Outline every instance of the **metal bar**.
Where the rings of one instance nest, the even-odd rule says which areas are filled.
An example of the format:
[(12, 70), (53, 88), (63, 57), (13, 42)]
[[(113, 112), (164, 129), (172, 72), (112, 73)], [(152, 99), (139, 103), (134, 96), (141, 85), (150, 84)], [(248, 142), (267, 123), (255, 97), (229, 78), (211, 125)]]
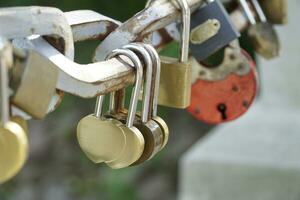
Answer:
[[(112, 59), (108, 61), (104, 61), (92, 64), (86, 65), (82, 65), (76, 64), (74, 67), (74, 63), (61, 54), (49, 44), (45, 41), (41, 39), (36, 39), (32, 41), (32, 43), (35, 50), (45, 57), (50, 59), (48, 60), (54, 64), (51, 65), (61, 71), (57, 88), (65, 92), (78, 96), (85, 98), (92, 98), (101, 94), (104, 94), (121, 89), (133, 83), (134, 79), (133, 69), (117, 59)], [(243, 15), (241, 11), (237, 10), (232, 15), (234, 24), (235, 23), (241, 30), (247, 26), (248, 22)]]
[(25, 38), (33, 35), (52, 36), (58, 38), (62, 38), (64, 41), (64, 45), (65, 55), (72, 59), (74, 58), (74, 48), (72, 32), (70, 27), (62, 11), (56, 8), (31, 6), (29, 7), (18, 7), (4, 8), (0, 8), (0, 22), (1, 26), (0, 31), (0, 36), (8, 39)]
[[(85, 98), (92, 98), (99, 95), (104, 94), (121, 89), (134, 82), (134, 76), (132, 68), (116, 59), (112, 59), (105, 62), (99, 62), (94, 64), (84, 65), (75, 64), (60, 53), (44, 40), (40, 38), (31, 41), (34, 49), (44, 57), (49, 58), (49, 62), (53, 62), (51, 66), (57, 68), (60, 72), (59, 80), (56, 88), (68, 93)], [(136, 38), (140, 35), (144, 36), (163, 27), (180, 19), (180, 11), (172, 4), (168, 2), (156, 1), (147, 9), (136, 15), (138, 19), (133, 18), (134, 23), (130, 20), (125, 26), (125, 27), (131, 24), (134, 29), (131, 36)], [(239, 9), (232, 14), (233, 21), (240, 30), (246, 28), (248, 21)], [(84, 40), (88, 38), (91, 35), (102, 33), (105, 35), (112, 30), (106, 29), (104, 31), (93, 29), (93, 31), (84, 33), (82, 37), (78, 37), (77, 41)], [(192, 9), (194, 9), (202, 2), (199, 0), (187, 0)], [(82, 22), (77, 21), (77, 26), (85, 24), (92, 18), (87, 18)], [(164, 37), (157, 37), (159, 44), (159, 38), (164, 42)], [(147, 15), (150, 15), (150, 19), (147, 20)], [(80, 12), (76, 14), (80, 17)], [(96, 22), (98, 18), (94, 16)], [(73, 23), (70, 20), (69, 23)]]

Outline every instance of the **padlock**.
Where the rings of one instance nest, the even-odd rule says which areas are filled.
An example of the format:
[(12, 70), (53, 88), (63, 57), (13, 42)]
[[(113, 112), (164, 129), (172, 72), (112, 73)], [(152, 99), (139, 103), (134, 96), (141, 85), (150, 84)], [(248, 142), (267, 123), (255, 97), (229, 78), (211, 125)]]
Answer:
[[(168, 131), (162, 129), (162, 125), (155, 120), (154, 117), (159, 118), (158, 116), (152, 116), (154, 112), (153, 109), (156, 110), (155, 103), (157, 99), (154, 95), (158, 95), (157, 83), (160, 76), (160, 59), (155, 49), (149, 45), (141, 43), (134, 43), (129, 45), (125, 45), (124, 47), (142, 55), (144, 59), (143, 59), (146, 66), (145, 84), (144, 85), (143, 98), (142, 111), (140, 115), (138, 115), (133, 125), (138, 128), (144, 136), (145, 142), (145, 147), (142, 156), (132, 165), (137, 165), (145, 162), (150, 159), (160, 151), (164, 147), (167, 142), (168, 138)], [(164, 121), (160, 118), (163, 123)]]
[[(134, 162), (141, 156), (144, 146), (144, 140), (142, 135), (136, 128), (132, 126), (134, 118), (131, 117), (127, 122), (127, 126), (126, 126), (116, 119), (102, 115), (102, 106), (104, 97), (103, 95), (98, 98), (94, 115), (90, 115), (79, 122), (77, 130), (77, 137), (81, 147), (86, 154), (92, 161), (97, 163), (104, 162), (109, 166), (116, 169), (126, 167), (130, 165)], [(143, 74), (143, 70), (139, 59), (132, 51), (118, 49), (113, 51), (107, 59), (121, 55), (124, 55), (130, 59), (136, 68), (136, 81), (133, 98), (131, 103), (130, 112), (135, 115), (137, 104), (137, 100), (134, 99), (141, 90), (141, 86)]]
[(179, 4), (182, 11), (182, 27), (181, 50), (180, 61), (174, 58), (165, 57), (161, 57), (162, 66), (161, 67), (161, 74), (159, 95), (158, 100), (158, 104), (161, 105), (174, 108), (186, 108), (190, 103), (191, 81), (191, 67), (188, 61), (189, 46), (190, 24), (190, 11), (188, 6), (186, 0), (178, 0), (178, 4)]
[(269, 22), (273, 24), (286, 24), (288, 21), (288, 1), (286, 0), (259, 0), (259, 4), (260, 3), (263, 10), (264, 11)]
[(49, 108), (54, 97), (57, 91), (56, 88), (59, 73), (58, 70), (49, 65), (47, 62), (43, 62), (43, 60), (39, 59), (40, 56), (35, 52), (33, 50), (29, 50), (26, 57), (20, 62), (16, 62), (16, 65), (11, 69), (10, 73), (12, 78), (10, 84), (12, 88), (15, 92), (12, 98), (12, 103), (16, 106), (24, 111), (34, 118), (41, 119), (49, 112)]
[[(267, 59), (271, 59), (279, 56), (280, 51), (281, 47), (280, 41), (277, 33), (272, 24), (268, 22), (264, 13), (257, 0), (252, 0), (248, 2), (247, 0), (239, 0), (240, 4), (248, 18), (251, 25), (248, 29), (248, 35), (250, 38), (253, 44), (255, 51), (265, 58)], [(256, 12), (259, 19), (259, 21), (255, 18), (251, 10), (253, 9)], [(252, 7), (250, 8), (248, 3), (251, 3)]]
[[(9, 107), (10, 109), (9, 94), (9, 82), (8, 69), (12, 58), (7, 58), (8, 55), (12, 56), (11, 47), (10, 48), (6, 42), (0, 38), (0, 62), (1, 100), (1, 113), (0, 136), (0, 183), (6, 182), (12, 178), (21, 170), (25, 163), (27, 158), (28, 152), (28, 140), (26, 130), (27, 132), (27, 126), (25, 121), (18, 117), (10, 118)], [(7, 53), (8, 50), (11, 53)]]
[(255, 65), (255, 63), (247, 53), (239, 48), (233, 46), (229, 46), (225, 49), (224, 58), (221, 64), (212, 67), (208, 67), (194, 60), (193, 71), (196, 77), (193, 78), (194, 82), (192, 88), (191, 106), (186, 110), (197, 119), (209, 124), (219, 124), (231, 121), (236, 119), (245, 113), (251, 106), (256, 96), (258, 88), (258, 77)]
[(150, 109), (149, 114), (149, 115), (152, 119), (153, 120), (157, 122), (161, 128), (161, 129), (163, 132), (163, 143), (161, 149), (161, 150), (165, 147), (168, 142), (170, 133), (169, 130), (167, 123), (160, 117), (158, 116), (157, 111), (158, 101), (160, 84), (161, 64), (158, 53), (157, 52), (153, 46), (148, 44), (146, 44), (144, 45), (152, 57), (153, 60), (155, 60), (153, 70), (156, 75), (155, 79), (155, 81), (152, 81), (152, 87), (151, 92), (152, 90), (154, 95), (151, 95), (150, 101), (150, 105), (152, 105), (152, 109)]
[(95, 163), (99, 163), (108, 162), (112, 161), (116, 159), (121, 155), (125, 148), (126, 144), (126, 139), (124, 131), (118, 126), (114, 119), (110, 118), (109, 119), (105, 118), (102, 114), (102, 106), (104, 98), (103, 95), (98, 98), (96, 107), (98, 107), (97, 112), (84, 118), (79, 121), (77, 128), (77, 136), (78, 142), (82, 150), (91, 161)]
[[(34, 118), (40, 119), (45, 117), (45, 115), (54, 110), (58, 106), (61, 101), (62, 93), (56, 90), (57, 81), (60, 73), (55, 69), (44, 66), (44, 63), (32, 63), (35, 55), (27, 52), (28, 57), (15, 56), (19, 60), (10, 72), (12, 78), (10, 84), (14, 92), (12, 99), (13, 106), (14, 105)], [(56, 8), (44, 7), (32, 7), (28, 8), (10, 8), (5, 10), (0, 18), (0, 21), (8, 20), (15, 25), (0, 30), (0, 35), (7, 36), (8, 39), (14, 39), (14, 45), (25, 45), (23, 39), (33, 35), (42, 35), (49, 43), (53, 45), (70, 59), (73, 60), (74, 56), (74, 47), (72, 31), (62, 11)], [(19, 13), (16, 17), (15, 13)], [(43, 19), (43, 21), (37, 20), (39, 19)], [(40, 76), (36, 76), (37, 73)]]
[[(107, 163), (111, 168), (116, 169), (127, 167), (131, 165), (135, 162), (142, 156), (145, 146), (145, 141), (143, 135), (139, 129), (133, 125), (136, 117), (136, 113), (139, 96), (140, 92), (142, 88), (143, 78), (143, 68), (141, 63), (140, 58), (127, 55), (127, 57), (131, 57), (132, 62), (133, 62), (136, 69), (135, 85), (132, 92), (129, 109), (127, 111), (122, 105), (122, 110), (116, 109), (113, 105), (114, 111), (111, 106), (109, 115), (113, 117), (118, 120), (123, 118), (123, 117), (126, 112), (127, 117), (126, 121), (120, 120), (121, 124), (120, 126), (124, 131), (127, 137), (127, 142), (126, 147), (123, 153), (120, 158), (114, 161)], [(120, 55), (126, 55), (126, 51), (132, 52), (127, 49), (118, 49), (113, 51), (108, 55), (107, 59)], [(115, 92), (118, 93), (120, 92), (123, 93), (125, 89), (120, 89), (122, 90)], [(119, 113), (114, 113), (115, 110)]]
[[(138, 54), (142, 55), (144, 62), (147, 66), (145, 82), (144, 86), (142, 110), (142, 113), (137, 115), (134, 122), (134, 126), (138, 128), (143, 135), (145, 142), (145, 147), (143, 153), (139, 159), (131, 165), (138, 165), (150, 159), (160, 151), (161, 151), (168, 141), (169, 135), (169, 130), (167, 125), (163, 119), (157, 116), (157, 101), (158, 89), (160, 74), (160, 63), (159, 56), (154, 48), (150, 45), (139, 43), (134, 43), (123, 47), (130, 49), (134, 51)], [(116, 118), (124, 123), (126, 120), (127, 112), (124, 108), (124, 91), (122, 90), (112, 95), (110, 106), (111, 111), (108, 116)], [(153, 70), (150, 65), (153, 64)], [(149, 74), (152, 70), (153, 74)], [(151, 92), (151, 96), (147, 95)]]
[[(240, 34), (231, 21), (230, 17), (223, 5), (219, 0), (214, 0), (212, 1), (208, 1), (205, 6), (200, 7), (192, 14), (191, 27), (191, 36), (190, 47), (193, 55), (199, 62), (207, 58), (214, 53), (227, 45), (232, 41), (240, 36)], [(197, 34), (199, 34), (203, 35), (203, 31), (205, 35), (208, 35), (204, 38), (210, 38), (203, 40), (202, 37), (199, 41)], [(209, 30), (207, 24), (210, 25)], [(214, 37), (208, 37), (212, 35)], [(196, 34), (195, 36), (192, 35)]]
[[(143, 44), (133, 43), (123, 47), (124, 49), (128, 49), (132, 51), (141, 56), (146, 69), (144, 73), (144, 83), (143, 87), (144, 89), (142, 97), (143, 101), (142, 102), (142, 109), (141, 114), (136, 114), (134, 122), (134, 126), (142, 133), (145, 143), (143, 153), (139, 159), (135, 163), (148, 160), (155, 149), (159, 144), (155, 140), (160, 140), (162, 135), (162, 131), (157, 123), (153, 122), (149, 122), (148, 116), (151, 85), (153, 70), (153, 63), (150, 55), (146, 49), (144, 48)], [(128, 113), (124, 106), (124, 99), (125, 91), (121, 90), (112, 94), (111, 96), (110, 101), (110, 112), (105, 116), (114, 118), (122, 122), (122, 123), (126, 123)]]

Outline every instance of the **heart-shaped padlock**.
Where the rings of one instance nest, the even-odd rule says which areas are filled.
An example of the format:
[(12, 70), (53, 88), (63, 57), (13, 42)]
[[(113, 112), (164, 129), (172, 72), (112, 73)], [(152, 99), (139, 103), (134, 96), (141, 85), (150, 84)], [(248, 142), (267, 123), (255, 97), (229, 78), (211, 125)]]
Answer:
[(28, 142), (27, 135), (23, 128), (17, 123), (13, 121), (10, 121), (0, 128), (0, 183), (8, 180), (15, 176), (18, 173), (25, 163), (27, 158), (28, 152)]
[(134, 118), (131, 116), (135, 116), (138, 98), (142, 85), (143, 71), (142, 65), (138, 57), (132, 51), (123, 49), (117, 49), (112, 52), (107, 59), (114, 58), (112, 57), (123, 55), (129, 58), (133, 62), (135, 67), (137, 68), (135, 89), (134, 96), (132, 99), (130, 111), (130, 117), (127, 121), (126, 125), (118, 120), (111, 117), (107, 117), (102, 114), (102, 106), (104, 98), (103, 95), (98, 98), (94, 115), (90, 115), (82, 119), (79, 123), (77, 129), (77, 137), (80, 146), (89, 159), (96, 163), (105, 163), (112, 168), (116, 169), (129, 166), (141, 156), (144, 148), (144, 139), (141, 133), (133, 125)]
[(255, 63), (245, 51), (241, 50), (239, 52), (233, 51), (228, 47), (225, 51), (225, 56), (222, 64), (221, 64), (215, 68), (207, 68), (195, 61), (194, 67), (196, 64), (198, 71), (197, 72), (199, 76), (192, 86), (192, 90), (191, 105), (187, 110), (197, 119), (209, 124), (218, 124), (234, 120), (244, 114), (249, 108), (253, 102), (256, 96), (258, 87), (258, 77)]
[(8, 50), (10, 45), (4, 40), (0, 39), (0, 83), (1, 101), (0, 107), (1, 113), (0, 136), (0, 183), (7, 181), (16, 175), (20, 170), (23, 166), (27, 158), (28, 150), (28, 141), (26, 132), (28, 129), (25, 121), (18, 117), (10, 118), (10, 104), (9, 85), (9, 81), (8, 70), (12, 63), (12, 51)]

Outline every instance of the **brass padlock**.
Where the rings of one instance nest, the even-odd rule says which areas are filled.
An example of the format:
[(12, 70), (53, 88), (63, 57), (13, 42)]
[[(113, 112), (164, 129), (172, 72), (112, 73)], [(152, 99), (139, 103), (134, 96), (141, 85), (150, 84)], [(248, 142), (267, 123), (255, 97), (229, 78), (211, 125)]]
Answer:
[[(146, 69), (144, 83), (142, 111), (140, 115), (137, 115), (134, 125), (140, 130), (144, 137), (145, 143), (145, 147), (142, 156), (132, 165), (137, 165), (142, 163), (150, 159), (158, 153), (163, 147), (167, 143), (168, 137), (168, 133), (165, 137), (165, 130), (161, 128), (160, 123), (153, 119), (153, 110), (156, 109), (154, 103), (157, 102), (155, 95), (157, 96), (157, 86), (158, 80), (160, 76), (160, 59), (155, 49), (149, 45), (141, 43), (134, 43), (123, 47), (134, 51), (139, 54), (143, 56), (144, 63), (146, 64)], [(158, 118), (160, 117), (154, 116)]]
[[(10, 76), (12, 77), (10, 85), (14, 93), (12, 99), (12, 103), (17, 107), (31, 116), (31, 117), (40, 119), (46, 117), (44, 116), (53, 110), (60, 104), (63, 92), (56, 90), (57, 81), (59, 73), (57, 70), (38, 59), (35, 53), (29, 50), (25, 56), (15, 56), (19, 58), (17, 63), (14, 63), (14, 67), (10, 72)], [(45, 39), (70, 59), (74, 60), (74, 44), (72, 30), (65, 16), (64, 12), (56, 8), (44, 7), (31, 7), (29, 8), (23, 7), (21, 8), (10, 8), (3, 13), (4, 18), (10, 19), (15, 26), (9, 27), (0, 32), (2, 32), (6, 35), (8, 39), (14, 39), (14, 45), (18, 46), (22, 49), (30, 49), (34, 46), (24, 38), (34, 35), (39, 35)], [(17, 11), (18, 15), (14, 15)]]
[(259, 0), (260, 3), (264, 11), (269, 22), (273, 23), (274, 24), (286, 24), (288, 21), (288, 1), (286, 0)]
[(175, 108), (180, 108), (182, 109), (188, 107), (190, 103), (191, 85), (191, 66), (188, 61), (189, 48), (190, 28), (190, 19), (191, 17), (189, 7), (186, 0), (177, 0), (178, 4), (179, 4), (182, 11), (182, 27), (181, 50), (181, 55), (179, 61), (174, 58), (161, 57), (162, 66), (161, 71), (160, 88), (158, 101), (159, 105)]
[[(273, 25), (267, 21), (266, 17), (261, 7), (257, 0), (253, 0), (249, 1), (249, 5), (247, 0), (239, 0), (240, 4), (248, 18), (248, 19), (251, 24), (251, 25), (248, 29), (248, 35), (250, 38), (253, 44), (255, 51), (265, 58), (267, 59), (271, 59), (279, 56), (280, 51), (281, 47), (280, 41), (277, 33)], [(257, 20), (256, 19), (251, 10), (253, 9), (256, 12), (259, 19), (259, 21)], [(252, 7), (249, 6), (252, 5)]]
[[(82, 119), (79, 123), (77, 129), (77, 136), (80, 146), (90, 160), (96, 163), (100, 163), (104, 162), (112, 168), (122, 168), (128, 166), (137, 160), (143, 152), (144, 142), (142, 135), (136, 128), (129, 124), (128, 127), (124, 127), (124, 124), (116, 119), (102, 115), (102, 107), (104, 96), (98, 97), (94, 115), (90, 115)], [(130, 58), (134, 63), (137, 68), (137, 74), (135, 90), (135, 95), (138, 94), (141, 88), (142, 70), (141, 64), (137, 56), (132, 52), (128, 50), (122, 50), (116, 49), (107, 59), (120, 55), (124, 55)], [(136, 110), (136, 100), (134, 100), (131, 109)]]
[[(51, 102), (53, 97), (56, 93), (56, 87), (58, 79), (58, 70), (52, 67), (49, 62), (45, 62), (38, 54), (32, 50), (28, 50), (28, 55), (26, 59), (22, 61), (17, 63), (10, 73), (11, 73), (13, 78), (10, 84), (15, 92), (12, 98), (12, 103), (33, 117), (39, 119), (43, 118), (48, 113)], [(34, 97), (38, 96), (38, 98)]]
[[(111, 105), (109, 114), (107, 116), (117, 119), (119, 121), (118, 124), (124, 132), (126, 136), (126, 145), (125, 149), (118, 159), (107, 163), (107, 165), (114, 169), (118, 169), (130, 166), (139, 159), (142, 155), (144, 151), (145, 145), (145, 141), (143, 135), (139, 129), (133, 125), (136, 117), (136, 113), (139, 96), (140, 92), (142, 88), (143, 76), (143, 69), (142, 64), (140, 60), (131, 50), (125, 49), (118, 49), (111, 52), (107, 57), (110, 58), (121, 55), (125, 55), (130, 58), (134, 65), (136, 69), (135, 85), (132, 92), (129, 109), (127, 110), (121, 106), (123, 110), (119, 110), (120, 107), (116, 107), (115, 105)], [(123, 93), (124, 89), (120, 90), (115, 93)], [(126, 119), (124, 122), (124, 115), (126, 115)], [(132, 56), (129, 52), (134, 54)], [(113, 99), (111, 102), (115, 102)], [(115, 96), (114, 94), (111, 96)]]
[(9, 111), (10, 105), (9, 100), (9, 87), (8, 68), (10, 67), (12, 58), (7, 58), (12, 56), (11, 47), (5, 41), (0, 38), (0, 74), (1, 110), (0, 138), (0, 183), (5, 182), (14, 177), (21, 169), (24, 165), (26, 161), (28, 153), (28, 149), (27, 128), (26, 122), (20, 118), (16, 117), (10, 119), (10, 115)]
[(103, 95), (98, 98), (97, 102), (98, 112), (84, 118), (78, 123), (77, 130), (77, 136), (78, 142), (81, 148), (86, 155), (92, 162), (97, 163), (108, 162), (112, 161), (116, 159), (121, 155), (125, 148), (126, 144), (126, 137), (124, 132), (111, 117), (108, 119), (102, 115), (102, 106), (104, 97)]
[(161, 67), (161, 63), (159, 60), (159, 56), (157, 52), (154, 47), (148, 44), (145, 44), (145, 47), (149, 52), (155, 62), (153, 63), (155, 67), (154, 68), (155, 78), (154, 76), (152, 77), (156, 79), (154, 80), (152, 80), (152, 87), (151, 91), (153, 91), (153, 95), (151, 95), (150, 101), (150, 105), (152, 105), (152, 109), (150, 109), (149, 114), (150, 117), (151, 115), (152, 120), (156, 121), (156, 123), (158, 123), (161, 128), (161, 129), (163, 132), (163, 143), (161, 149), (161, 150), (165, 147), (168, 142), (170, 133), (167, 123), (160, 117), (158, 116), (157, 111), (158, 100), (159, 94)]

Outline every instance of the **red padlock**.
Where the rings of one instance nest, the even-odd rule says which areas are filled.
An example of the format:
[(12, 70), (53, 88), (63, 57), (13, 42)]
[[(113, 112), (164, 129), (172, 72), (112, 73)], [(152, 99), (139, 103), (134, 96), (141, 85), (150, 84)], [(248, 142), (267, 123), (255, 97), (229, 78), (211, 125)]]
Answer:
[(197, 76), (192, 87), (191, 105), (187, 109), (195, 118), (209, 124), (219, 124), (231, 121), (238, 118), (248, 111), (255, 98), (259, 88), (258, 75), (255, 62), (247, 52), (239, 48), (234, 48), (228, 47), (225, 51), (223, 62), (219, 66), (212, 68), (207, 68), (195, 61), (199, 65), (197, 69), (193, 71), (194, 75), (196, 72)]

